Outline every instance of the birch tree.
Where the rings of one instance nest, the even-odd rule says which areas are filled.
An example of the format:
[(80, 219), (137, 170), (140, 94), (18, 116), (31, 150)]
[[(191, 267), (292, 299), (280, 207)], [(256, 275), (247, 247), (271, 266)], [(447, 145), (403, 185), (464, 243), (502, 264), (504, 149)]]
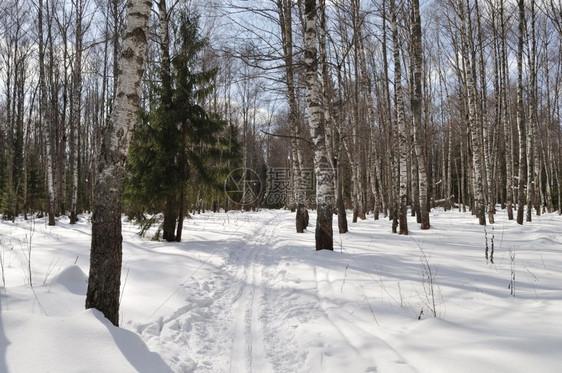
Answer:
[(474, 78), (473, 61), (470, 51), (468, 19), (468, 15), (465, 12), (465, 5), (463, 1), (458, 1), (458, 19), (461, 26), (461, 50), (467, 97), (467, 101), (468, 121), (469, 125), (472, 150), (472, 158), (474, 177), (474, 210), (481, 226), (486, 224), (484, 211), (485, 207), (483, 188), (483, 168), (480, 131), (477, 119), (477, 101), (476, 83)]
[(428, 176), (426, 170), (426, 159), (422, 143), (422, 81), (423, 77), (422, 70), (423, 61), (422, 50), (422, 33), (419, 0), (412, 0), (412, 35), (413, 53), (412, 57), (413, 71), (413, 92), (411, 100), (414, 135), (414, 144), (415, 152), (418, 163), (420, 209), (421, 229), (430, 229), (428, 190)]
[(285, 82), (287, 89), (287, 97), (289, 108), (289, 124), (291, 136), (290, 146), (291, 154), (291, 165), (293, 177), (293, 197), (296, 210), (296, 229), (297, 233), (303, 233), (306, 227), (307, 215), (305, 200), (301, 186), (302, 184), (302, 156), (299, 143), (300, 133), (298, 122), (298, 109), (295, 84), (295, 71), (293, 59), (293, 48), (292, 13), (293, 4), (292, 0), (277, 0), (278, 11), (281, 34), (283, 56), (285, 68)]
[(518, 18), (517, 55), (517, 101), (516, 105), (517, 117), (517, 123), (519, 142), (519, 161), (518, 184), (518, 198), (517, 223), (522, 225), (523, 221), (526, 197), (525, 190), (526, 185), (527, 168), (525, 118), (524, 114), (523, 89), (523, 55), (525, 24), (525, 9), (524, 0), (518, 0)]
[(334, 198), (334, 172), (328, 157), (326, 146), (324, 113), (323, 113), (322, 90), (321, 84), (318, 74), (318, 68), (316, 10), (316, 0), (305, 0), (305, 56), (307, 100), (309, 119), (309, 127), (314, 149), (314, 164), (316, 180), (316, 192), (317, 216), (315, 236), (316, 250), (328, 249), (333, 251), (333, 233), (332, 222)]
[[(479, 67), (480, 93), (477, 98), (479, 102), (478, 108), (479, 118), (479, 128), (478, 135), (481, 136), (481, 157), (483, 177), (483, 194), (485, 190), (485, 203), (487, 204), (488, 220), (490, 224), (494, 224), (495, 204), (495, 200), (492, 176), (491, 144), (491, 136), (489, 132), (487, 96), (486, 81), (486, 69), (484, 51), (482, 20), (483, 16), (480, 12), (479, 1), (475, 0), (474, 4), (476, 23), (477, 47), (479, 55), (478, 67)], [(473, 66), (473, 67), (476, 72), (476, 66)]]
[(503, 124), (505, 148), (506, 180), (505, 186), (506, 190), (506, 200), (508, 220), (513, 220), (514, 184), (513, 150), (513, 141), (512, 126), (510, 122), (509, 111), (509, 96), (508, 92), (509, 82), (509, 74), (507, 52), (507, 34), (505, 14), (505, 8), (504, 1), (500, 0), (499, 8), (500, 14), (500, 42), (500, 59), (499, 63), (500, 79), (500, 90), (501, 116)]
[(38, 13), (39, 60), (39, 73), (40, 97), (40, 110), (42, 118), (44, 118), (43, 127), (45, 143), (45, 154), (47, 162), (46, 172), (47, 174), (48, 212), (48, 225), (55, 226), (55, 193), (53, 167), (53, 155), (51, 129), (51, 109), (48, 105), (47, 99), (48, 97), (45, 67), (45, 48), (43, 28), (44, 9), (43, 0), (39, 0)]
[(148, 24), (152, 2), (151, 0), (128, 0), (126, 7), (127, 13), (119, 64), (119, 70), (114, 107), (105, 131), (99, 163), (99, 174), (95, 187), (95, 196), (92, 220), (92, 236), (89, 277), (85, 308), (96, 308), (115, 325), (119, 325), (119, 303), (122, 250), (121, 215), (127, 153), (134, 125), (136, 121), (139, 102), (139, 97), (148, 37)]
[(76, 223), (77, 217), (78, 181), (79, 148), (78, 148), (80, 131), (82, 82), (82, 51), (83, 31), (82, 21), (84, 9), (84, 5), (82, 0), (76, 0), (74, 4), (76, 16), (75, 43), (74, 47), (75, 49), (74, 63), (72, 75), (71, 134), (71, 156), (70, 154), (72, 176), (71, 193), (71, 205), (70, 224)]
[(524, 39), (527, 40), (527, 56), (528, 78), (529, 82), (528, 87), (528, 101), (529, 101), (526, 125), (526, 139), (527, 185), (527, 202), (526, 221), (532, 222), (532, 210), (535, 205), (539, 216), (541, 211), (538, 207), (537, 197), (539, 184), (539, 158), (536, 143), (537, 112), (538, 108), (537, 97), (538, 92), (536, 58), (537, 51), (536, 42), (536, 33), (535, 29), (536, 21), (535, 0), (530, 0), (530, 24), (528, 28), (525, 23), (525, 34)]
[[(349, 151), (350, 157), (350, 162), (352, 169), (354, 202), (353, 211), (354, 209), (352, 221), (356, 223), (358, 218), (365, 220), (365, 206), (363, 198), (364, 190), (363, 174), (364, 166), (361, 144), (362, 143), (360, 133), (362, 123), (360, 111), (361, 99), (361, 92), (364, 88), (362, 86), (361, 57), (363, 40), (361, 29), (363, 26), (363, 20), (360, 14), (360, 0), (351, 0), (351, 16), (353, 32), (353, 86), (352, 129), (352, 141), (353, 149)], [(325, 106), (329, 109), (329, 104)]]
[(394, 63), (394, 85), (395, 107), (395, 116), (398, 129), (398, 150), (399, 164), (399, 189), (398, 198), (395, 203), (398, 204), (399, 234), (408, 235), (407, 214), (408, 191), (407, 144), (407, 135), (405, 114), (404, 109), (401, 67), (400, 45), (398, 35), (397, 20), (395, 0), (390, 0), (390, 10), (392, 34)]

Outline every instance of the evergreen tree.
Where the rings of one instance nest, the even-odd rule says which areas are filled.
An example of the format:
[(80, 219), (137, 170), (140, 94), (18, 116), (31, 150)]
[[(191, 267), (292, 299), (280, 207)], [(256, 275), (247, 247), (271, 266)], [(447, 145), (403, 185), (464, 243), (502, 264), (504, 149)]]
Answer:
[[(129, 173), (127, 196), (129, 207), (138, 214), (146, 211), (152, 213), (163, 211), (164, 215), (162, 227), (162, 238), (168, 241), (181, 241), (182, 228), (187, 200), (188, 186), (197, 188), (203, 185), (218, 188), (224, 178), (226, 170), (226, 163), (220, 161), (239, 158), (239, 148), (233, 128), (215, 114), (209, 114), (202, 104), (213, 91), (212, 81), (217, 73), (217, 69), (205, 69), (197, 71), (202, 50), (207, 46), (208, 40), (198, 34), (198, 18), (185, 12), (180, 12), (174, 32), (179, 49), (171, 61), (171, 92), (167, 92), (164, 85), (154, 88), (159, 94), (155, 95), (157, 102), (150, 106), (157, 108), (151, 113), (141, 113), (140, 125), (135, 134), (130, 152)], [(165, 81), (167, 71), (162, 70), (161, 77)]]

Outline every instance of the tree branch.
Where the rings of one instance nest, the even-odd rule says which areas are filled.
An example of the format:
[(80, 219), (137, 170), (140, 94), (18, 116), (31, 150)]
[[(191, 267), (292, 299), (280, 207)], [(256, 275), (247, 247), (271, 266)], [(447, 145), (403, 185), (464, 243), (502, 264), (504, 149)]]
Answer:
[(298, 136), (287, 135), (275, 134), (262, 130), (260, 131), (266, 135), (276, 137), (292, 139), (296, 139), (301, 140), (305, 142), (310, 145), (313, 145), (313, 143), (307, 139), (302, 137)]

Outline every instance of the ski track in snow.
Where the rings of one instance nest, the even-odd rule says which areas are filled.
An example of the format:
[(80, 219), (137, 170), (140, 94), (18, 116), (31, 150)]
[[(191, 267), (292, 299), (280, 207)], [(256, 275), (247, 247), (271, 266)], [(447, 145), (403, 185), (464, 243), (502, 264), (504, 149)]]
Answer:
[(185, 286), (186, 293), (191, 294), (186, 300), (187, 305), (177, 310), (174, 314), (155, 323), (137, 326), (137, 330), (145, 339), (150, 346), (168, 357), (172, 369), (177, 372), (275, 372), (267, 355), (267, 346), (264, 337), (266, 325), (262, 319), (270, 319), (264, 315), (265, 310), (276, 309), (264, 306), (265, 298), (263, 288), (267, 283), (264, 273), (265, 266), (274, 265), (275, 256), (270, 253), (275, 237), (275, 231), (280, 221), (275, 214), (269, 221), (261, 222), (241, 237), (225, 244), (229, 253), (226, 263), (215, 271), (210, 279), (206, 278), (190, 281)]
[[(267, 259), (268, 244), (274, 243), (274, 234), (279, 222), (275, 215), (263, 228), (259, 227), (253, 231), (252, 236), (247, 238), (247, 245), (242, 249), (242, 253), (236, 250), (231, 257), (231, 265), (240, 269), (241, 291), (240, 295), (233, 306), (235, 310), (234, 337), (232, 343), (230, 367), (229, 371), (233, 373), (240, 372), (274, 372), (266, 356), (263, 334), (264, 325), (260, 320), (264, 301), (263, 290), (263, 269)], [(262, 232), (256, 235), (256, 231)]]
[[(280, 214), (276, 212), (268, 219), (252, 222), (253, 228), (226, 245), (228, 252), (224, 266), (214, 269), (211, 278), (196, 278), (185, 285), (186, 292), (191, 295), (185, 299), (187, 305), (155, 323), (137, 326), (137, 330), (151, 347), (166, 357), (174, 372), (254, 372), (264, 373), (281, 372), (336, 371), (347, 362), (362, 366), (362, 372), (379, 372), (376, 356), (383, 356), (385, 372), (414, 372), (402, 356), (384, 341), (365, 329), (372, 327), (373, 321), (359, 325), (354, 323), (355, 316), (331, 299), (337, 299), (341, 283), (330, 283), (328, 269), (318, 269), (309, 263), (298, 263), (311, 275), (304, 279), (286, 279), (283, 266), (293, 266), (291, 250), (308, 250), (300, 247), (284, 247), (284, 252), (275, 251), (283, 239)], [(326, 343), (306, 344), (319, 335), (325, 338)]]

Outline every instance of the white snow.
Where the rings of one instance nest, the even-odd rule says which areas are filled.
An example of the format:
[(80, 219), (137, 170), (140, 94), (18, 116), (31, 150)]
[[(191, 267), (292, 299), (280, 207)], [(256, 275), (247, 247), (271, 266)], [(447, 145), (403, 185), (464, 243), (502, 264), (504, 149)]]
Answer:
[[(391, 235), (387, 219), (361, 221), (350, 225), (350, 233), (335, 236), (335, 252), (314, 251), (314, 211), (310, 215), (311, 227), (303, 234), (294, 233), (294, 215), (287, 211), (204, 213), (185, 221), (183, 243), (154, 242), (136, 235), (138, 228), (124, 219), (124, 250), (122, 279), (121, 328), (114, 327), (97, 310), (84, 310), (89, 261), (90, 225), (86, 215), (73, 227), (65, 217), (58, 220), (56, 227), (47, 227), (45, 219), (0, 221), (0, 255), (5, 286), (0, 281), (0, 372), (284, 372), (562, 372), (562, 217), (555, 214), (533, 215), (533, 222), (519, 226), (500, 210), (493, 226), (482, 227), (469, 213), (432, 211), (430, 231), (421, 231), (413, 218), (409, 219), (410, 236)], [(494, 247), (494, 264), (485, 258), (486, 235), (489, 248)], [(427, 280), (431, 269), (433, 287)]]

